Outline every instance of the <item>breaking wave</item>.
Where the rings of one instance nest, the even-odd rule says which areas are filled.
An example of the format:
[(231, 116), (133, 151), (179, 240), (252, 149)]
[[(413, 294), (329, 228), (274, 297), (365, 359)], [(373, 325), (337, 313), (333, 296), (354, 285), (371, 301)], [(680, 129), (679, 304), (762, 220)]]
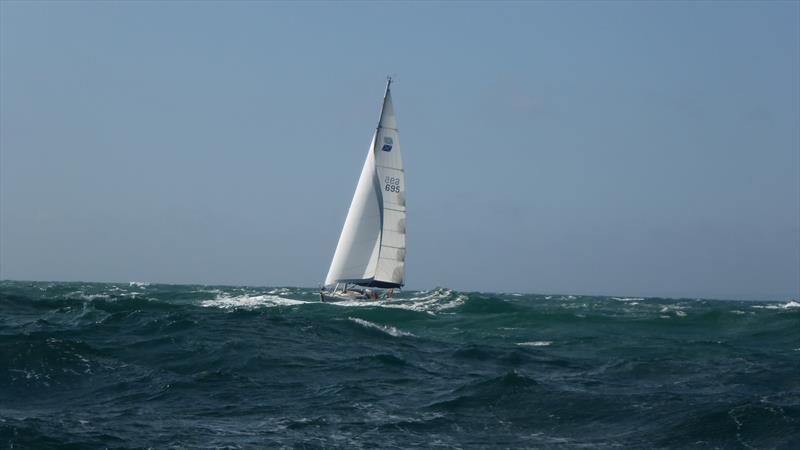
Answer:
[(201, 301), (200, 305), (206, 307), (213, 307), (225, 309), (235, 309), (239, 308), (248, 309), (253, 309), (261, 307), (292, 306), (308, 303), (307, 301), (297, 300), (281, 297), (277, 295), (268, 294), (258, 295), (251, 295), (229, 296), (224, 294), (220, 294), (214, 299)]
[(348, 319), (366, 328), (371, 329), (377, 330), (388, 335), (396, 337), (411, 336), (415, 336), (411, 333), (407, 332), (397, 329), (396, 327), (384, 325), (380, 325), (360, 318), (348, 317)]

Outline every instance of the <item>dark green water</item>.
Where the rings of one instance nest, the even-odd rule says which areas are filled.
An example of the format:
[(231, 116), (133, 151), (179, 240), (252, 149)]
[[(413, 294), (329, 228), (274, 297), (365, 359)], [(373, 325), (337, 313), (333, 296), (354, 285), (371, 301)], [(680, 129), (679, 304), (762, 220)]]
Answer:
[(67, 283), (36, 283), (0, 281), (0, 447), (19, 448), (181, 447), (226, 448), (290, 447), (473, 448), (800, 448), (800, 304), (793, 302), (749, 302), (496, 294), (452, 291), (406, 292), (390, 303), (320, 304), (311, 289)]

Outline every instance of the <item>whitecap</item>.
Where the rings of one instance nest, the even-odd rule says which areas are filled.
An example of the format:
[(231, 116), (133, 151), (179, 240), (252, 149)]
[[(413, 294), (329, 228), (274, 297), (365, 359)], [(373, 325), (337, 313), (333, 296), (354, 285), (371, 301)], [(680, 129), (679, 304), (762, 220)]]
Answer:
[(752, 306), (753, 308), (764, 309), (781, 309), (800, 308), (800, 303), (793, 300), (789, 300), (786, 304), (772, 304), (763, 306), (759, 305)]
[(683, 311), (684, 307), (680, 305), (664, 305), (660, 310), (661, 313), (667, 313), (672, 312), (676, 315), (680, 317), (685, 317), (687, 314)]
[(429, 293), (426, 291), (421, 291), (417, 293), (421, 295), (410, 299), (412, 301), (416, 301), (437, 300), (446, 298), (451, 295), (452, 291), (448, 289), (436, 289)]
[(463, 304), (467, 297), (464, 295), (458, 295), (455, 299), (442, 303), (442, 301), (447, 299), (451, 295), (451, 290), (438, 290), (429, 295), (414, 297), (407, 299), (359, 300), (348, 300), (325, 303), (331, 305), (349, 307), (377, 307), (401, 309), (427, 313), (434, 316), (436, 312), (454, 308)]
[(259, 307), (265, 307), (288, 306), (310, 303), (309, 302), (285, 298), (274, 295), (265, 294), (261, 295), (244, 295), (232, 297), (225, 295), (219, 295), (214, 299), (201, 301), (200, 305), (204, 307), (216, 307), (226, 309), (234, 309), (238, 308), (249, 309), (253, 309)]
[(292, 291), (291, 290), (287, 288), (276, 288), (269, 291), (268, 290), (267, 294), (276, 295), (284, 294), (288, 294)]
[(637, 297), (613, 297), (611, 298), (618, 301), (627, 302), (637, 302), (645, 300), (643, 299), (645, 298)]
[(375, 300), (345, 300), (343, 301), (326, 301), (325, 304), (328, 305), (348, 307), (369, 307), (384, 306), (384, 302)]
[(404, 331), (400, 330), (395, 327), (387, 325), (380, 325), (360, 318), (348, 317), (348, 319), (364, 327), (378, 330), (392, 336), (396, 337), (411, 336), (416, 336), (409, 332)]
[(65, 297), (72, 299), (92, 301), (98, 299), (109, 299), (109, 295), (105, 294), (86, 294), (82, 291), (73, 291), (75, 292), (68, 293)]
[(519, 346), (541, 347), (546, 346), (550, 346), (552, 343), (552, 341), (529, 341), (525, 342), (519, 342), (515, 344)]
[(119, 294), (119, 296), (124, 297), (129, 297), (134, 299), (138, 297), (140, 297), (146, 295), (146, 293), (138, 292), (124, 292)]

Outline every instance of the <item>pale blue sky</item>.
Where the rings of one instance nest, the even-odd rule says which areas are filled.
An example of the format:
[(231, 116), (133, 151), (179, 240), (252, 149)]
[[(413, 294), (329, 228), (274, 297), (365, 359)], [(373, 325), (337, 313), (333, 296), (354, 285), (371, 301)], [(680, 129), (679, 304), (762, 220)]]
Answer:
[(798, 2), (562, 3), (306, 3), (4, 2), (0, 2), (0, 279), (26, 279), (316, 286), (324, 278), (375, 126), (386, 74), (396, 75), (394, 94), (406, 164), (408, 215), (407, 288), (446, 286), (464, 290), (771, 299), (797, 298), (800, 287), (800, 11)]

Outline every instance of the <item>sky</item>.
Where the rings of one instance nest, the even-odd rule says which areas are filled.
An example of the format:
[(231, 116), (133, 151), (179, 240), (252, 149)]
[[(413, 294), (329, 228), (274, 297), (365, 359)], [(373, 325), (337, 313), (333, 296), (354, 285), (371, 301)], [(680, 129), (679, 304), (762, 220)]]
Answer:
[(0, 1), (0, 279), (220, 284), (264, 286), (317, 286), (324, 279), (375, 127), (387, 75), (394, 75), (393, 96), (402, 140), (407, 189), (407, 287), (510, 292), (783, 300), (800, 297), (800, 3), (796, 2), (379, 2), (326, 3), (224, 2), (18, 2)]

